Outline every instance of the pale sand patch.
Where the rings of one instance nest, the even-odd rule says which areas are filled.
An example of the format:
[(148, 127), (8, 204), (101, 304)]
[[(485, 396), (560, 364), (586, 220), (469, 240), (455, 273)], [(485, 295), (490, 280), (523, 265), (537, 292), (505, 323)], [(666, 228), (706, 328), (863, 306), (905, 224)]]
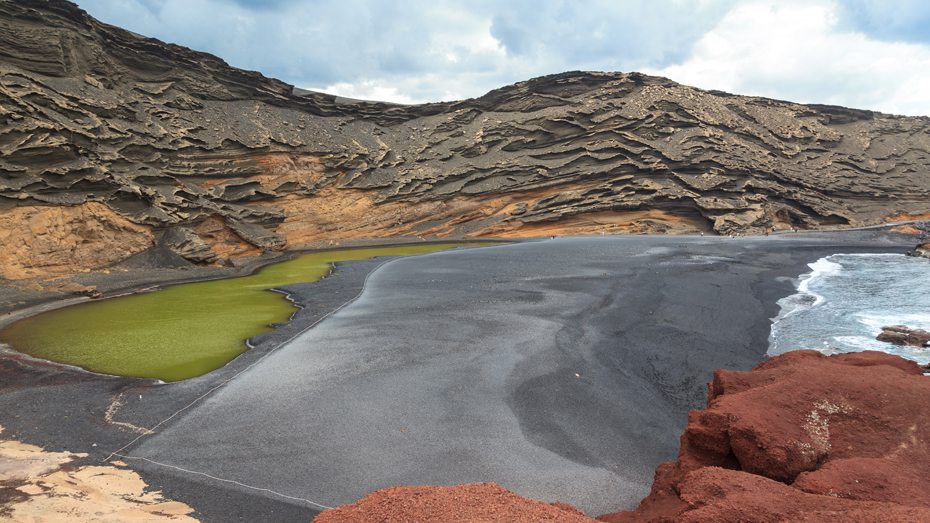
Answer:
[(110, 523), (124, 522), (128, 520), (141, 523), (154, 522), (197, 522), (187, 515), (194, 510), (182, 503), (164, 499), (159, 492), (145, 492), (146, 484), (134, 471), (108, 466), (87, 466), (71, 469), (62, 466), (85, 454), (45, 452), (42, 448), (10, 440), (0, 440), (0, 480), (5, 487), (16, 489), (4, 497), (8, 499), (0, 511), (0, 518), (25, 523), (56, 522), (65, 520)]

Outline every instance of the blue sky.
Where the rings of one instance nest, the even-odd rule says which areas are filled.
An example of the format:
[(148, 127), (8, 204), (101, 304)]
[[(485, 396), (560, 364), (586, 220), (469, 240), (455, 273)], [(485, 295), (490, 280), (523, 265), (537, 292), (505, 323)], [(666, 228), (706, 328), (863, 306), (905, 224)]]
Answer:
[(259, 71), (300, 87), (356, 98), (413, 103), (471, 98), (501, 86), (543, 75), (573, 70), (640, 72), (665, 76), (682, 84), (806, 103), (824, 103), (909, 115), (930, 115), (930, 3), (923, 0), (576, 0), (476, 0), (456, 2), (440, 0), (264, 0), (82, 0), (79, 5), (99, 20), (159, 39), (218, 55), (233, 66)]

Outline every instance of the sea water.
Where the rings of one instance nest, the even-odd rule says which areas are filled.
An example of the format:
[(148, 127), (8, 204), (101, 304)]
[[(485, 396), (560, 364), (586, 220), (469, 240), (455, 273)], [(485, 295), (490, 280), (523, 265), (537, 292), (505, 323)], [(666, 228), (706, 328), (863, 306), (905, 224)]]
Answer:
[(893, 345), (875, 340), (883, 326), (898, 325), (930, 330), (930, 259), (908, 257), (900, 254), (838, 254), (823, 258), (809, 265), (813, 271), (799, 278), (798, 293), (780, 300), (781, 312), (774, 320), (768, 354), (775, 355), (798, 349), (813, 349), (828, 354), (874, 350), (898, 355), (925, 365), (930, 359), (930, 349), (926, 348)]

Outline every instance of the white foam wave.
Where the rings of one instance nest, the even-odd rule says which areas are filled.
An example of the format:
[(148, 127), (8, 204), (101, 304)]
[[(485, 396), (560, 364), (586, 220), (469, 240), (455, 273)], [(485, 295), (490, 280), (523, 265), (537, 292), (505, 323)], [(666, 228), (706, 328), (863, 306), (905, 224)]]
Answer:
[(882, 332), (882, 327), (893, 325), (904, 325), (913, 329), (919, 329), (930, 330), (930, 317), (923, 314), (880, 314), (864, 312), (852, 315), (857, 321), (868, 328), (871, 333), (877, 335)]
[(812, 284), (817, 283), (821, 280), (830, 276), (838, 274), (843, 270), (843, 266), (839, 263), (830, 260), (831, 257), (826, 257), (807, 265), (811, 268), (811, 272), (802, 276), (799, 280), (798, 290), (800, 294), (807, 294), (815, 297), (815, 302), (810, 306), (816, 306), (824, 300), (823, 296), (813, 292), (810, 289)]
[(798, 292), (779, 301), (780, 313), (773, 321), (769, 354), (774, 355), (797, 349), (815, 349), (828, 354), (867, 350), (878, 350), (925, 363), (930, 357), (930, 348), (898, 347), (875, 339), (885, 325), (899, 325), (930, 330), (930, 303), (924, 298), (930, 291), (930, 265), (896, 254), (837, 254), (808, 265), (812, 271), (800, 277), (796, 286)]
[(883, 352), (899, 356), (908, 359), (923, 362), (930, 360), (930, 348), (926, 348), (910, 346), (900, 346), (878, 341), (873, 338), (861, 336), (838, 336), (835, 340), (845, 346), (841, 352), (856, 352), (865, 350), (869, 350)]
[(830, 261), (826, 257), (808, 265), (812, 272), (804, 274), (799, 277), (797, 287), (798, 293), (788, 296), (777, 301), (780, 308), (779, 314), (771, 320), (775, 323), (801, 310), (805, 310), (822, 302), (824, 298), (818, 294), (810, 291), (810, 282), (816, 278), (821, 278), (828, 274), (833, 274), (838, 272), (843, 269), (840, 264)]

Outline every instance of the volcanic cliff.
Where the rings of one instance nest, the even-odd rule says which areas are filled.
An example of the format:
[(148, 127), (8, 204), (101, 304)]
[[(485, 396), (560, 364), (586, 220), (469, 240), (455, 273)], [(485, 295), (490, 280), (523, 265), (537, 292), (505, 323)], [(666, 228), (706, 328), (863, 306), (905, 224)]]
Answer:
[(65, 0), (2, 0), (0, 10), (0, 277), (18, 278), (73, 271), (117, 262), (160, 242), (193, 262), (210, 263), (329, 240), (402, 236), (534, 236), (556, 234), (706, 232), (756, 234), (772, 228), (827, 228), (870, 225), (930, 214), (930, 117), (904, 117), (832, 106), (807, 105), (698, 89), (642, 74), (572, 72), (538, 78), (497, 89), (475, 100), (409, 106), (358, 101), (302, 90), (254, 72), (232, 68), (219, 58), (103, 24)]

